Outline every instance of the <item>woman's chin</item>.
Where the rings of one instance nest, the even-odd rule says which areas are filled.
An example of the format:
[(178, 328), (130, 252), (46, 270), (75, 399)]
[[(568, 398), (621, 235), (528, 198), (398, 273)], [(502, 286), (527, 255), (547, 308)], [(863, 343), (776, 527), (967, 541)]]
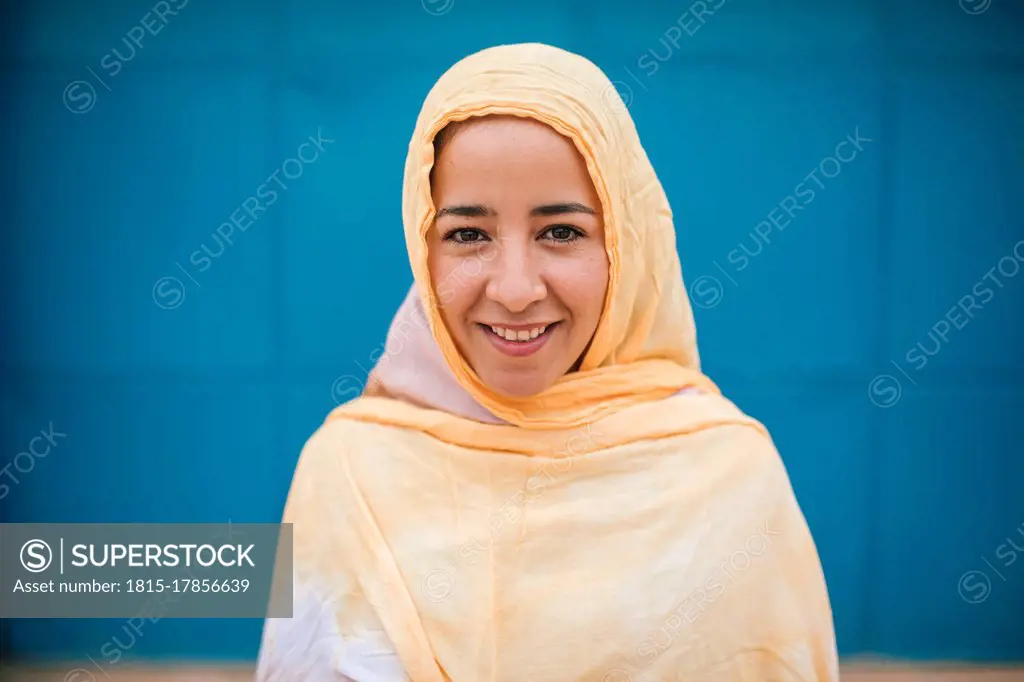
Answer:
[(552, 386), (556, 382), (544, 373), (538, 372), (496, 372), (480, 376), (483, 383), (491, 390), (507, 398), (524, 399), (540, 394)]

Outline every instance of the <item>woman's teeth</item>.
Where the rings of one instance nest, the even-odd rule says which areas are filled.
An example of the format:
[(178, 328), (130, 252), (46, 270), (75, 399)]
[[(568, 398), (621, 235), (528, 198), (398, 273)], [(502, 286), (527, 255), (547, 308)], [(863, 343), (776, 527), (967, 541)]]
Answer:
[(495, 326), (490, 327), (491, 331), (496, 335), (508, 341), (512, 341), (525, 342), (536, 338), (544, 332), (549, 325), (545, 325), (528, 330), (513, 330)]

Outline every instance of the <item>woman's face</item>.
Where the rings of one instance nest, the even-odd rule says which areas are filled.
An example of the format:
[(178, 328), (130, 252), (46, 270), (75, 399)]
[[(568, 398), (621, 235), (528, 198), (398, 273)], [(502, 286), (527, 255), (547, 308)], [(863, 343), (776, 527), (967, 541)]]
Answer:
[(429, 269), (444, 321), (463, 357), (491, 390), (510, 396), (529, 396), (543, 391), (576, 366), (594, 334), (603, 308), (609, 271), (600, 203), (585, 165), (573, 142), (544, 124), (531, 119), (493, 116), (461, 122), (443, 145), (433, 171), (432, 194), (438, 217), (428, 235)]

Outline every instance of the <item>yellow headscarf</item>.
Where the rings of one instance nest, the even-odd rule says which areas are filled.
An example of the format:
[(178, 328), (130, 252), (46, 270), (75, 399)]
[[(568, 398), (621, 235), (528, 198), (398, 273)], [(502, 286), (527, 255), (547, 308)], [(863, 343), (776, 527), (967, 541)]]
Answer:
[[(780, 459), (764, 427), (735, 408), (700, 371), (694, 325), (680, 270), (670, 208), (628, 114), (605, 75), (588, 60), (551, 46), (528, 44), (495, 47), (469, 56), (452, 67), (430, 91), (417, 122), (405, 169), (404, 224), (427, 339), (433, 340), (460, 389), (506, 424), (484, 423), (438, 405), (421, 405), (370, 394), (338, 407), (305, 446), (296, 470), (283, 520), (294, 523), (296, 619), (267, 621), (260, 665), (264, 675), (287, 668), (315, 657), (288, 647), (320, 645), (325, 667), (360, 681), (462, 682), (699, 680), (839, 680), (831, 613), (818, 556)], [(425, 235), (434, 217), (429, 184), (434, 135), (450, 122), (487, 114), (508, 114), (539, 119), (573, 140), (585, 160), (603, 206), (610, 278), (604, 313), (582, 367), (536, 397), (511, 400), (489, 391), (459, 354), (439, 314), (437, 284), (429, 280)], [(387, 372), (415, 372), (417, 354), (398, 352), (387, 358)], [(390, 672), (367, 673), (366, 648), (392, 656)]]
[[(492, 414), (512, 424), (538, 428), (577, 426), (628, 406), (668, 396), (690, 385), (716, 390), (700, 372), (694, 322), (681, 275), (670, 206), (643, 148), (630, 116), (606, 76), (592, 63), (577, 55), (539, 43), (494, 47), (465, 58), (443, 75), (426, 98), (413, 133), (406, 164), (403, 214), (409, 258), (434, 339), (459, 383)], [(426, 236), (435, 216), (429, 179), (434, 160), (434, 136), (449, 123), (487, 114), (517, 115), (542, 121), (573, 140), (586, 163), (602, 205), (610, 270), (604, 314), (579, 371), (565, 375), (555, 386), (536, 396), (520, 399), (502, 397), (485, 386), (459, 353), (438, 312), (438, 295), (443, 283), (431, 282), (428, 270)], [(388, 360), (391, 374), (402, 360), (399, 354)]]

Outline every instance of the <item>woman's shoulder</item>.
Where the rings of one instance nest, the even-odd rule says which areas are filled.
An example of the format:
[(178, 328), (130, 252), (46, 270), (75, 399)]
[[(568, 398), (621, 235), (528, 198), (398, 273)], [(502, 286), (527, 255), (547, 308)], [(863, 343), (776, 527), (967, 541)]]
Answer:
[(648, 419), (661, 420), (672, 425), (682, 433), (694, 433), (709, 430), (723, 432), (728, 429), (731, 433), (740, 433), (747, 430), (770, 440), (770, 434), (765, 424), (746, 412), (721, 391), (697, 387), (687, 387), (674, 393), (667, 398), (644, 408)]
[(378, 451), (383, 447), (399, 444), (410, 437), (410, 430), (403, 427), (390, 413), (399, 402), (386, 398), (376, 397), (372, 398), (360, 397), (353, 401), (340, 405), (329, 412), (307, 438), (302, 447), (298, 466), (308, 468), (337, 467), (342, 460), (361, 453)]
[(694, 435), (700, 437), (702, 450), (720, 461), (723, 465), (730, 464), (747, 475), (787, 477), (785, 466), (775, 441), (766, 424), (745, 411), (737, 404), (720, 392), (697, 389), (685, 389), (671, 396), (666, 402), (678, 419), (682, 420), (681, 430), (684, 436)]
[(365, 435), (395, 432), (393, 421), (389, 417), (389, 412), (399, 401), (383, 396), (362, 396), (342, 404), (329, 411), (307, 440), (307, 445), (321, 446), (329, 444), (337, 446)]

